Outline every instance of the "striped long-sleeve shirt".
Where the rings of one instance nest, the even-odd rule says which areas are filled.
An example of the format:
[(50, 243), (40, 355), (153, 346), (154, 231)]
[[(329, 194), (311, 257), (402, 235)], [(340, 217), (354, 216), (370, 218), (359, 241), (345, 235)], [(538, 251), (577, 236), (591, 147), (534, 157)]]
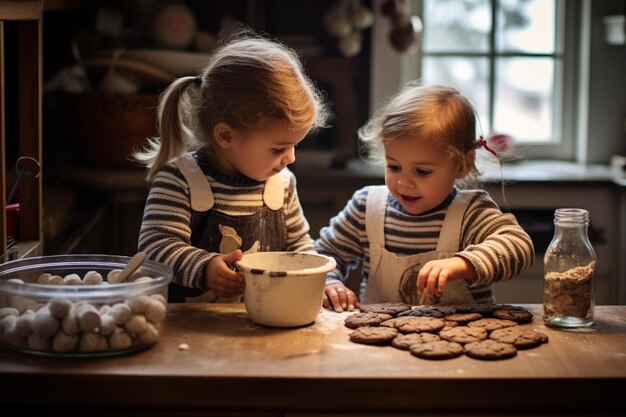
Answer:
[[(528, 235), (519, 225), (513, 214), (504, 214), (486, 192), (478, 191), (467, 208), (462, 224), (460, 250), (456, 255), (467, 259), (475, 268), (478, 278), (467, 285), (477, 303), (485, 303), (494, 301), (491, 285), (493, 282), (509, 280), (531, 266), (534, 261), (534, 250), (532, 241)], [(361, 293), (366, 288), (370, 264), (369, 251), (369, 242), (365, 225), (366, 214), (367, 186), (355, 192), (343, 210), (330, 220), (330, 225), (320, 230), (320, 237), (316, 242), (316, 252), (336, 258), (337, 266), (328, 276), (327, 285), (339, 282), (345, 282), (350, 271), (362, 264)], [(443, 203), (426, 213), (415, 215), (406, 213), (398, 201), (390, 194), (384, 220), (385, 242), (385, 249), (400, 256), (435, 251), (439, 236), (448, 207), (457, 192), (456, 188)]]
[[(187, 287), (207, 290), (204, 275), (206, 267), (212, 259), (220, 254), (192, 246), (190, 222), (192, 214), (190, 195), (190, 189), (183, 175), (176, 165), (169, 163), (159, 171), (152, 182), (144, 209), (143, 217), (139, 235), (138, 249), (147, 253), (149, 258), (171, 266), (174, 270), (173, 282)], [(209, 181), (213, 194), (215, 203), (212, 209), (234, 217), (254, 214), (264, 206), (263, 198), (264, 183), (247, 178), (235, 177), (223, 173), (203, 160), (203, 170)], [(286, 232), (286, 247), (282, 250), (293, 251), (312, 251), (315, 243), (309, 234), (309, 225), (304, 216), (296, 190), (296, 179), (292, 172), (286, 169), (280, 174), (284, 184), (285, 197), (283, 206)]]

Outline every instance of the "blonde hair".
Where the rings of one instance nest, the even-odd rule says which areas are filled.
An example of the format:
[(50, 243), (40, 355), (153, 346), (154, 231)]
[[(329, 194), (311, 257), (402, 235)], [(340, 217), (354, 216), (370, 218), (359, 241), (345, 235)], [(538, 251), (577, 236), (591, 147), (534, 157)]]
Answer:
[(425, 86), (409, 83), (395, 95), (388, 102), (368, 123), (359, 130), (359, 136), (366, 159), (376, 162), (384, 160), (384, 144), (394, 140), (409, 136), (415, 136), (431, 139), (446, 152), (457, 163), (466, 164), (467, 173), (475, 177), (478, 173), (472, 151), (481, 146), (477, 138), (476, 125), (477, 119), (475, 110), (471, 103), (454, 88), (439, 85)]
[[(213, 127), (220, 122), (225, 122), (234, 129), (246, 131), (260, 128), (268, 118), (277, 118), (287, 121), (292, 130), (306, 129), (315, 130), (326, 125), (327, 114), (320, 93), (304, 72), (300, 61), (295, 52), (278, 42), (258, 36), (251, 36), (250, 31), (239, 31), (231, 40), (214, 51), (201, 75), (197, 77), (190, 76), (177, 79), (161, 94), (158, 109), (158, 137), (150, 138), (146, 148), (134, 154), (135, 159), (148, 168), (147, 180), (151, 181), (162, 166), (193, 148), (207, 145), (211, 153), (213, 138)], [(195, 84), (198, 88), (186, 88)]]

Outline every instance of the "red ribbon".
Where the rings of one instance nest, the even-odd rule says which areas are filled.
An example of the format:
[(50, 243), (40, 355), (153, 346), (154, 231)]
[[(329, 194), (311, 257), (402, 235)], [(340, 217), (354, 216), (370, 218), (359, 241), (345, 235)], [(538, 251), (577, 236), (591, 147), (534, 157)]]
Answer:
[(480, 144), (482, 146), (489, 152), (493, 154), (493, 155), (497, 157), (497, 153), (492, 148), (488, 146), (487, 141), (481, 135), (478, 141)]

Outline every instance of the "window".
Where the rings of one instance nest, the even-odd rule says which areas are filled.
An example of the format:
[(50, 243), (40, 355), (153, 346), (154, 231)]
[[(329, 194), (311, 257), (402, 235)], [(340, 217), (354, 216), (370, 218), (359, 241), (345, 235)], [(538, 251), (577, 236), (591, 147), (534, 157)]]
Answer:
[(577, 1), (551, 0), (412, 0), (407, 3), (413, 14), (421, 17), (423, 24), (421, 47), (417, 54), (402, 56), (400, 82), (418, 78), (424, 84), (443, 84), (455, 87), (470, 99), (477, 109), (483, 134), (495, 132), (510, 134), (517, 141), (519, 153), (526, 158), (549, 158), (573, 160), (575, 153), (576, 112), (575, 79), (577, 69), (575, 43)]

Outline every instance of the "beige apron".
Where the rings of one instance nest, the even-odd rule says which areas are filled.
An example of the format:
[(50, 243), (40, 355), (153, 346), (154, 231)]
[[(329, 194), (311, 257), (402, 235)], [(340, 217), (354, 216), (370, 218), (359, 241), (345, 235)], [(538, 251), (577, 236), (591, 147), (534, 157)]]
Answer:
[[(419, 305), (419, 297), (416, 286), (417, 273), (425, 263), (432, 260), (450, 258), (460, 250), (460, 239), (463, 216), (474, 193), (465, 191), (460, 191), (450, 204), (446, 214), (435, 251), (405, 256), (399, 256), (385, 249), (384, 227), (387, 202), (389, 193), (386, 186), (369, 187), (366, 208), (366, 230), (369, 242), (370, 258), (370, 267), (368, 281), (361, 299), (361, 303), (403, 302), (413, 305)], [(475, 301), (463, 280), (448, 281), (440, 298), (436, 300), (427, 300), (426, 304), (474, 304)]]

